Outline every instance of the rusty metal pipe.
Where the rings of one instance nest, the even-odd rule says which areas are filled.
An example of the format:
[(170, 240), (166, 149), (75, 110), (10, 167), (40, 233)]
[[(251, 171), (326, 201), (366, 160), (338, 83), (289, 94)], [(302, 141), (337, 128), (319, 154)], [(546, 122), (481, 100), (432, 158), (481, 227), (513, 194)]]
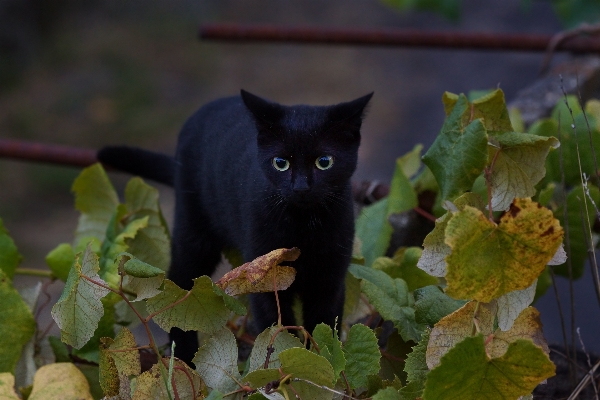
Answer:
[(82, 167), (86, 167), (97, 162), (95, 150), (78, 148), (74, 147), (50, 144), (46, 144), (9, 139), (0, 139), (0, 158), (7, 158), (20, 160), (56, 164), (65, 166)]
[[(272, 42), (304, 44), (352, 45), (375, 46), (395, 46), (452, 49), (498, 50), (509, 51), (546, 51), (553, 35), (531, 34), (514, 34), (479, 32), (472, 33), (456, 32), (431, 32), (419, 30), (379, 29), (346, 29), (299, 27), (261, 26), (230, 24), (210, 24), (199, 27), (199, 39), (218, 40), (237, 42)], [(588, 36), (577, 36), (558, 44), (555, 51), (568, 51), (576, 53), (600, 52), (600, 38), (595, 38)]]

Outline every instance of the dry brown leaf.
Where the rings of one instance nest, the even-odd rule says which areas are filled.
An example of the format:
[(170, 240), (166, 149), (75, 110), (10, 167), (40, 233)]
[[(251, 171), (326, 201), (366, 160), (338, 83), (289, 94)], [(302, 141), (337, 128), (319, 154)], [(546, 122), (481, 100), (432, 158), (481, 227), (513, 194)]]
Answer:
[(300, 251), (297, 247), (290, 249), (280, 249), (274, 250), (265, 255), (261, 256), (250, 262), (246, 263), (224, 275), (216, 284), (229, 295), (233, 296), (242, 294), (274, 291), (274, 282), (276, 281), (277, 290), (285, 290), (292, 284), (295, 278), (296, 272), (295, 268), (278, 265), (282, 262), (287, 261), (294, 261), (300, 256)]

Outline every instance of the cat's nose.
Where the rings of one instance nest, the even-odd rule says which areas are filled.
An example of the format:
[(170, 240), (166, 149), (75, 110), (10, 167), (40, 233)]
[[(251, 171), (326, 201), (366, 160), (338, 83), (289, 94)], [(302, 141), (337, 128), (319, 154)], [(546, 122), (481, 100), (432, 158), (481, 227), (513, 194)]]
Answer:
[(304, 193), (310, 190), (306, 177), (297, 177), (294, 182), (293, 187), (293, 191), (296, 193)]

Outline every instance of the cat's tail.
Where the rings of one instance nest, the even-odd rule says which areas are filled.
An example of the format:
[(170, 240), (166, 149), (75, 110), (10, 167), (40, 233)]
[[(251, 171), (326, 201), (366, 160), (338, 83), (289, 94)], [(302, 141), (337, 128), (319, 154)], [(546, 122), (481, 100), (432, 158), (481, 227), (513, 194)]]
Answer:
[(173, 157), (167, 155), (138, 148), (123, 146), (107, 146), (98, 151), (97, 156), (98, 160), (107, 166), (114, 168), (118, 170), (136, 175), (168, 185), (173, 186), (174, 182), (175, 165), (175, 161)]

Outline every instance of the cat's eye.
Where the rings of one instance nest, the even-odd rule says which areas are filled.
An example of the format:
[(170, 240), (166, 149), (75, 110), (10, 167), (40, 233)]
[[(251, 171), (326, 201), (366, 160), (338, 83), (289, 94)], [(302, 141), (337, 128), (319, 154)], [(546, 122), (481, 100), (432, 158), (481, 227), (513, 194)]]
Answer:
[(325, 170), (329, 169), (333, 166), (334, 160), (333, 156), (322, 156), (317, 159), (315, 163), (317, 167), (321, 170)]
[(288, 170), (290, 166), (290, 165), (289, 161), (283, 158), (279, 157), (274, 157), (272, 160), (272, 164), (275, 169), (282, 172)]

